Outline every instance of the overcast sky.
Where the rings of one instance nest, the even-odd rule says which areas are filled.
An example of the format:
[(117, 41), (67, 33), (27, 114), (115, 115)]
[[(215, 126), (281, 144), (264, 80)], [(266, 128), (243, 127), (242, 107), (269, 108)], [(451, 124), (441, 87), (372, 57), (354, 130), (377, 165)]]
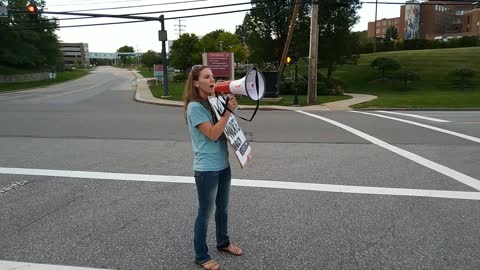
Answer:
[[(79, 42), (88, 43), (90, 52), (114, 52), (120, 47), (125, 45), (132, 46), (142, 52), (149, 50), (161, 51), (161, 44), (158, 39), (159, 22), (143, 22), (137, 23), (85, 27), (62, 28), (56, 32), (63, 42)], [(240, 3), (250, 3), (248, 0), (169, 0), (163, 1), (151, 0), (46, 0), (46, 11), (76, 11), (88, 13), (121, 14), (127, 14), (145, 12), (160, 12), (155, 14), (138, 15), (143, 16), (159, 17), (162, 11)], [(168, 39), (172, 40), (178, 37), (178, 25), (182, 25), (182, 33), (195, 33), (198, 37), (220, 28), (231, 33), (235, 33), (235, 26), (242, 24), (245, 12), (239, 12), (230, 14), (190, 18), (165, 21), (165, 27), (168, 33)], [(247, 4), (230, 7), (206, 9), (186, 12), (176, 12), (164, 13), (165, 18), (169, 18), (202, 14), (215, 13), (225, 11), (249, 9), (252, 5)], [(374, 21), (375, 15), (375, 4), (364, 3), (359, 13), (361, 18), (358, 24), (354, 26), (354, 31), (366, 30), (369, 21)], [(126, 21), (126, 19), (99, 18), (90, 18), (74, 20), (60, 20), (60, 26)], [(379, 4), (377, 18), (400, 17), (400, 5), (384, 4)], [(104, 8), (148, 5), (161, 4), (153, 6), (133, 8), (100, 10), (89, 10)], [(398, 0), (380, 0), (384, 2), (403, 2)], [(61, 18), (75, 18), (71, 16), (57, 16)], [(373, 0), (364, 0), (368, 2), (376, 2)]]

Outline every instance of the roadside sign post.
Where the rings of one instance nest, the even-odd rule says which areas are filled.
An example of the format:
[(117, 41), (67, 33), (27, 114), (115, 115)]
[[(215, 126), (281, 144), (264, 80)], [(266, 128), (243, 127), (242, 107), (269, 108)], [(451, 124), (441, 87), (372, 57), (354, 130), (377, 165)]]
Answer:
[(165, 42), (167, 41), (167, 32), (165, 29), (164, 19), (164, 15), (159, 15), (159, 20), (161, 24), (161, 29), (159, 32), (159, 39), (162, 43), (162, 52), (163, 72), (163, 80), (164, 92), (164, 96), (168, 96), (169, 95), (168, 90), (168, 73), (167, 71), (168, 69), (166, 53), (166, 46)]
[(156, 77), (156, 83), (158, 87), (158, 80), (161, 80), (163, 84), (164, 82), (164, 66), (160, 64), (157, 64), (153, 66), (154, 74), (155, 79)]

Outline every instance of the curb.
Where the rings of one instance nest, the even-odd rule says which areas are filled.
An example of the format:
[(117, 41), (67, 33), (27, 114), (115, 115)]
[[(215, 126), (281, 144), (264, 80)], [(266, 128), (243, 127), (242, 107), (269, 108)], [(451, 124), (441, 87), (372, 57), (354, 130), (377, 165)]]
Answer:
[[(344, 94), (353, 97), (350, 99), (316, 105), (300, 107), (292, 106), (293, 107), (274, 105), (263, 105), (258, 108), (259, 111), (294, 111), (298, 110), (313, 111), (346, 111), (353, 110), (349, 106), (377, 98), (376, 96), (357, 94)], [(147, 83), (144, 77), (136, 71), (132, 71), (137, 81), (137, 88), (134, 97), (135, 101), (148, 104), (159, 105), (174, 107), (182, 107), (184, 106), (183, 102), (166, 100), (160, 99), (153, 96)], [(239, 105), (239, 110), (254, 110), (256, 106), (254, 105)], [(141, 92), (145, 92), (148, 97), (143, 97)], [(354, 99), (360, 99), (357, 103)], [(354, 97), (359, 95), (362, 97)]]

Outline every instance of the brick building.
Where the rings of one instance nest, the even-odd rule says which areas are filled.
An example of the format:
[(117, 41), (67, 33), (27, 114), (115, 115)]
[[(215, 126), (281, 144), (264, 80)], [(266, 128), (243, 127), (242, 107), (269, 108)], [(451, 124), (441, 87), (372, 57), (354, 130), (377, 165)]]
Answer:
[(394, 26), (395, 28), (400, 29), (400, 17), (396, 17), (398, 18), (392, 18), (386, 19), (386, 18), (379, 20), (375, 23), (377, 23), (376, 30), (374, 24), (374, 22), (369, 22), (368, 25), (368, 37), (373, 39), (375, 29), (377, 34), (377, 37), (384, 37), (386, 33), (387, 28), (391, 27), (389, 26)]
[(475, 9), (467, 12), (466, 12), (462, 18), (462, 32), (466, 34), (467, 35), (476, 36), (480, 36), (480, 9)]
[(64, 64), (67, 66), (72, 66), (77, 63), (81, 65), (82, 66), (87, 66), (90, 64), (88, 54), (88, 44), (86, 43), (60, 43), (62, 52), (63, 52)]
[[(475, 7), (474, 3), (470, 2), (450, 1), (427, 1), (421, 3), (417, 1), (408, 1), (407, 4), (400, 7), (400, 17), (377, 20), (376, 38), (385, 38), (386, 28), (390, 27), (389, 23), (398, 20), (398, 24), (390, 24), (397, 27), (400, 40), (419, 38), (426, 39), (432, 39), (455, 38), (465, 36), (480, 36), (479, 28), (480, 20), (479, 14), (480, 9)], [(374, 22), (368, 22), (368, 37), (373, 39), (375, 30)]]

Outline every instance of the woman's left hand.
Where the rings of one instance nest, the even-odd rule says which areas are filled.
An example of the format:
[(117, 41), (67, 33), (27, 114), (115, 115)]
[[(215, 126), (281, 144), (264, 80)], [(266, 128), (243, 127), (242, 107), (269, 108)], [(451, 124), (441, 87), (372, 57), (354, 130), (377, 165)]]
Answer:
[(238, 104), (234, 95), (230, 94), (229, 93), (228, 98), (229, 98), (227, 106), (231, 111), (235, 111), (237, 109), (238, 105)]

